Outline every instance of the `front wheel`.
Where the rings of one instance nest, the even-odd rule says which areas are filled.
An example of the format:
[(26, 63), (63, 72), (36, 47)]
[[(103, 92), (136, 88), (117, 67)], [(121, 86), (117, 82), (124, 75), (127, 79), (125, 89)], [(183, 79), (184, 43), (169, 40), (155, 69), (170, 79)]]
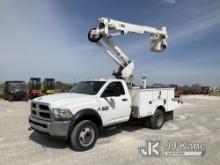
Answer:
[(160, 129), (163, 125), (165, 121), (165, 119), (164, 112), (162, 110), (158, 109), (157, 109), (154, 114), (155, 115), (151, 116), (150, 121), (151, 128), (156, 129)]
[(96, 124), (91, 121), (87, 120), (82, 120), (84, 121), (79, 122), (74, 128), (71, 134), (70, 140), (72, 145), (75, 150), (80, 151), (84, 151), (92, 148), (95, 144), (97, 140), (98, 133), (98, 129), (96, 125)]

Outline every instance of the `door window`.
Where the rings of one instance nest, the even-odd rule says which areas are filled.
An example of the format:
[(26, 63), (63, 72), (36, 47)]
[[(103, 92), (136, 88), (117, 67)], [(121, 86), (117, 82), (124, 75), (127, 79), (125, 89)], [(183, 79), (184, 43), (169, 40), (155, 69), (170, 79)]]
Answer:
[(120, 96), (125, 94), (125, 92), (123, 86), (121, 82), (113, 82), (109, 84), (104, 91), (102, 95), (102, 97), (115, 97)]

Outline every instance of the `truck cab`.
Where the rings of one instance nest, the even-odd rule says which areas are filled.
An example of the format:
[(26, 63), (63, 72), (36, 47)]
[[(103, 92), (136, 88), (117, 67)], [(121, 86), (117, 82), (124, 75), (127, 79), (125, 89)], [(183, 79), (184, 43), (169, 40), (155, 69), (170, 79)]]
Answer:
[[(98, 132), (102, 130), (105, 127), (114, 125), (125, 122), (132, 118), (142, 118), (146, 126), (150, 115), (155, 117), (151, 120), (152, 128), (158, 129), (161, 128), (165, 120), (166, 113), (172, 112), (174, 106), (170, 104), (174, 101), (174, 89), (154, 89), (158, 92), (155, 93), (153, 89), (141, 89), (137, 87), (136, 88), (128, 89), (126, 82), (120, 79), (101, 79), (99, 80), (81, 81), (67, 93), (56, 94), (39, 97), (33, 100), (31, 104), (31, 114), (29, 118), (30, 127), (35, 131), (53, 136), (58, 136), (66, 139), (69, 138), (74, 149), (79, 150), (86, 150), (92, 148), (96, 143)], [(167, 99), (168, 95), (170, 95), (170, 99)], [(157, 120), (160, 119), (159, 126)]]

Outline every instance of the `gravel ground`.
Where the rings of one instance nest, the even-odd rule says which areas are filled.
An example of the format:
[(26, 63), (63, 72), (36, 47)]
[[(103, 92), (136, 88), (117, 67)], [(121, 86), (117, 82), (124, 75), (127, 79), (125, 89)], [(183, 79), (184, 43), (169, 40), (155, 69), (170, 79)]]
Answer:
[[(103, 132), (97, 142), (96, 146), (91, 150), (83, 152), (76, 152), (71, 149), (68, 142), (57, 140), (46, 136), (42, 136), (34, 132), (28, 131), (28, 119), (30, 102), (9, 102), (1, 100), (0, 103), (0, 165), (14, 164), (33, 164), (37, 165), (44, 164), (58, 164), (56, 165), (65, 164), (113, 164), (111, 165), (120, 164), (176, 164), (198, 164), (202, 165), (213, 164), (220, 165), (220, 135), (220, 97), (210, 96), (183, 96), (184, 103), (174, 112), (174, 120), (166, 123), (161, 130), (153, 130), (143, 127), (139, 124), (129, 123), (131, 124), (124, 124), (119, 127), (106, 130)], [(174, 141), (182, 141), (190, 143), (206, 143), (206, 152), (204, 156), (194, 157), (167, 157), (163, 155), (159, 157), (142, 156), (138, 149), (139, 146), (144, 146), (147, 140), (154, 140), (156, 139), (160, 139), (162, 143), (161, 149), (162, 153), (169, 140)]]

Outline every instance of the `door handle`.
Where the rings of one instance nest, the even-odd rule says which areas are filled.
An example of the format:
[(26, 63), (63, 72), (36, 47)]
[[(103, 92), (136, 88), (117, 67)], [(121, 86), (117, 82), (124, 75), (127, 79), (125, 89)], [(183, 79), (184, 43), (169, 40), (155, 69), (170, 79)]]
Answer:
[(107, 106), (103, 106), (102, 108), (102, 112), (103, 111), (109, 110), (109, 107)]
[(123, 101), (127, 101), (129, 99), (125, 98), (123, 99), (121, 100)]

